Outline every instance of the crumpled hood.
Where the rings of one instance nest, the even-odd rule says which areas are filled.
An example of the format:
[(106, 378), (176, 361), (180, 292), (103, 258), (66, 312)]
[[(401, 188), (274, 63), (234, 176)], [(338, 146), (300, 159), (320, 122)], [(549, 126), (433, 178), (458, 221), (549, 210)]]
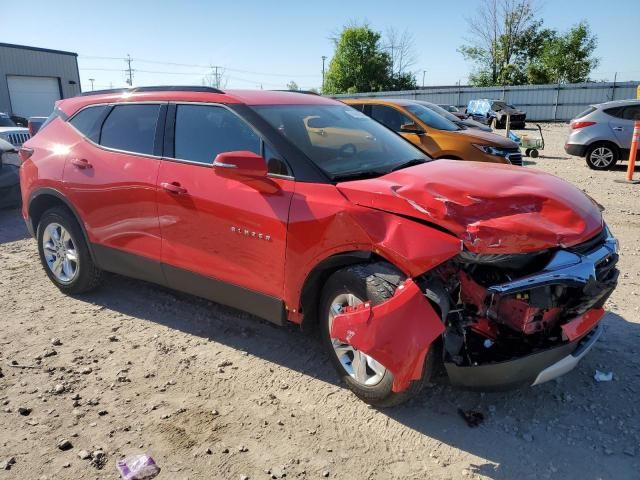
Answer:
[(602, 227), (601, 212), (591, 199), (577, 188), (562, 179), (540, 171), (506, 165), (448, 160), (438, 160), (421, 165), (400, 170), (379, 178), (341, 183), (336, 186), (351, 202), (359, 205), (428, 221), (450, 231), (461, 239), (468, 250), (477, 253), (524, 253), (562, 246), (572, 246), (587, 240), (599, 232)]

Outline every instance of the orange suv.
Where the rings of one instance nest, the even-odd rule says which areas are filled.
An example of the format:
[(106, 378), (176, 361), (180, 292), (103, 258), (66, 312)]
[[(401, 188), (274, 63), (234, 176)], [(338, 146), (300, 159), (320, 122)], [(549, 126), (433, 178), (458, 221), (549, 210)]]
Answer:
[(430, 102), (399, 99), (345, 99), (344, 102), (376, 120), (415, 144), (432, 157), (436, 159), (441, 158), (522, 165), (522, 156), (517, 144), (511, 140), (499, 135), (475, 129), (462, 128), (437, 113)]

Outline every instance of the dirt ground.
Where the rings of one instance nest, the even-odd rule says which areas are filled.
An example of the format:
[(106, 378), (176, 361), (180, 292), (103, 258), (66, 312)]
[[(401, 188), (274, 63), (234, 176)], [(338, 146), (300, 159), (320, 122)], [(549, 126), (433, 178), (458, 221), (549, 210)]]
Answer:
[[(569, 180), (606, 207), (606, 220), (621, 242), (621, 283), (608, 303), (605, 335), (575, 371), (553, 382), (513, 392), (485, 394), (462, 391), (441, 384), (425, 390), (418, 399), (407, 405), (388, 410), (370, 408), (342, 387), (319, 342), (293, 328), (278, 328), (232, 309), (110, 274), (99, 291), (76, 299), (61, 294), (46, 277), (38, 261), (35, 242), (29, 237), (17, 210), (0, 213), (0, 479), (116, 479), (116, 461), (124, 454), (148, 452), (162, 468), (160, 479), (225, 478), (455, 479), (460, 478), (522, 479), (640, 479), (640, 227), (639, 186), (613, 182), (624, 177), (624, 165), (611, 172), (592, 172), (582, 159), (567, 157), (562, 148), (568, 126), (558, 124), (543, 126), (548, 148), (525, 168), (539, 168)], [(470, 429), (456, 411), (460, 408), (484, 412), (484, 424)], [(596, 369), (613, 373), (613, 381), (598, 383), (593, 378)], [(63, 439), (72, 447), (64, 451), (57, 447)]]

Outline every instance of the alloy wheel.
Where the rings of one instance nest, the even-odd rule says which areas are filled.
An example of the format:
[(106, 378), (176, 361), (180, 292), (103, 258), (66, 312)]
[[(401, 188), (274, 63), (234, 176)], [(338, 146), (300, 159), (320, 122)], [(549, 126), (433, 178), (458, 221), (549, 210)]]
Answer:
[(48, 267), (55, 277), (60, 283), (67, 284), (72, 282), (77, 276), (79, 269), (79, 259), (76, 245), (70, 233), (61, 225), (57, 223), (50, 223), (46, 227), (42, 237), (42, 245), (45, 259)]
[(598, 168), (605, 168), (611, 165), (614, 160), (614, 153), (609, 147), (601, 146), (595, 149), (594, 149), (590, 156), (591, 163)]
[[(353, 378), (356, 382), (364, 386), (373, 386), (379, 384), (386, 372), (386, 368), (382, 366), (379, 362), (348, 344), (344, 343), (337, 339), (331, 338), (332, 345), (335, 353), (342, 366), (349, 376)], [(354, 295), (345, 293), (337, 296), (331, 303), (328, 320), (330, 332), (334, 317), (340, 313), (345, 306), (355, 306), (364, 302)]]

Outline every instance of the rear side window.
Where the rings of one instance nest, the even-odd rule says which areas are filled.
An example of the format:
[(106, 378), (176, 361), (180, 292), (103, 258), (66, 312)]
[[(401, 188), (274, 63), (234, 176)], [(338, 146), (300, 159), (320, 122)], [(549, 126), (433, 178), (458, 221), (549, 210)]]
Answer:
[(175, 131), (175, 145), (174, 154), (175, 158), (211, 165), (218, 153), (243, 150), (261, 154), (261, 139), (248, 124), (233, 113), (222, 107), (201, 105), (177, 105)]
[[(68, 122), (84, 135), (95, 141), (97, 136), (96, 123), (106, 110), (107, 106), (103, 105), (97, 105), (99, 106), (88, 107), (82, 110), (72, 117)], [(52, 121), (55, 119), (57, 110), (55, 110), (48, 118), (42, 126), (41, 130)]]
[(365, 111), (364, 110), (364, 104), (350, 104), (351, 107), (361, 112)]
[(603, 111), (607, 114), (614, 117), (619, 118), (623, 118), (622, 114), (623, 114), (624, 107), (611, 107), (613, 108), (604, 109)]
[(115, 106), (103, 124), (99, 143), (106, 147), (129, 152), (153, 155), (155, 138), (160, 105), (154, 104), (139, 104), (137, 105), (123, 105)]
[(589, 108), (575, 116), (574, 119), (578, 119), (584, 117), (589, 114), (597, 110), (596, 109), (596, 108), (592, 106), (589, 107)]
[(371, 117), (394, 131), (399, 132), (401, 131), (401, 125), (408, 124), (414, 123), (410, 118), (392, 107), (381, 105), (371, 105)]

